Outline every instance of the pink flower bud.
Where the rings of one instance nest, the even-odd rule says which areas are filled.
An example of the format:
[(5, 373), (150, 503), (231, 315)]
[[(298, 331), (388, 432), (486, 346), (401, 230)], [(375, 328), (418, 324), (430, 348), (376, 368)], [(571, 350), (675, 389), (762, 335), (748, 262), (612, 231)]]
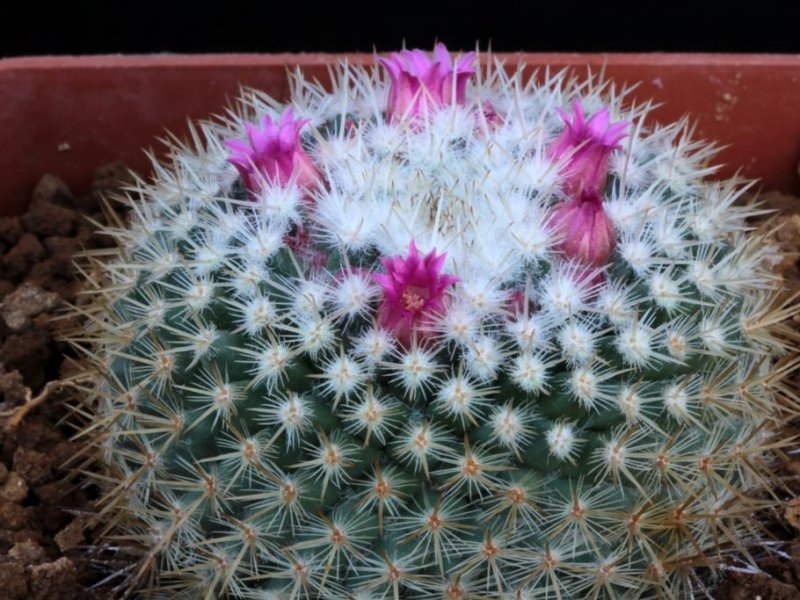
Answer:
[(565, 177), (564, 192), (568, 195), (576, 195), (585, 189), (600, 190), (604, 188), (608, 170), (609, 154), (616, 149), (621, 149), (620, 141), (628, 135), (623, 130), (630, 124), (626, 121), (611, 124), (609, 112), (605, 107), (596, 112), (586, 120), (580, 103), (576, 100), (573, 104), (573, 114), (571, 120), (568, 112), (557, 110), (564, 121), (565, 127), (561, 134), (548, 149), (547, 154), (550, 159), (555, 161), (566, 160), (562, 173)]
[(554, 207), (550, 224), (561, 238), (556, 247), (566, 258), (576, 260), (587, 266), (598, 267), (604, 266), (615, 249), (616, 235), (613, 224), (603, 208), (602, 198), (598, 190), (583, 190), (576, 198), (559, 204)]
[(302, 223), (297, 223), (292, 232), (284, 235), (284, 241), (289, 248), (293, 251), (300, 261), (300, 264), (305, 266), (311, 272), (320, 270), (324, 270), (329, 258), (327, 254), (319, 249), (315, 244), (309, 231)]
[(288, 108), (283, 114), (278, 124), (275, 124), (269, 116), (265, 116), (260, 128), (249, 124), (246, 127), (248, 140), (232, 139), (224, 141), (231, 153), (227, 160), (234, 165), (240, 174), (250, 196), (257, 194), (263, 180), (283, 186), (288, 185), (293, 177), (298, 186), (311, 190), (319, 184), (320, 176), (311, 159), (301, 146), (299, 132), (309, 119), (294, 119), (292, 109)]
[(515, 317), (525, 314), (533, 307), (529, 296), (525, 291), (519, 290), (510, 290), (507, 294), (504, 307), (510, 316)]
[(503, 118), (496, 110), (493, 104), (489, 101), (485, 101), (482, 105), (482, 112), (485, 119), (490, 128), (494, 128), (498, 126), (503, 123)]
[(388, 69), (391, 81), (391, 87), (387, 113), (388, 119), (409, 118), (417, 118), (420, 114), (425, 115), (433, 110), (452, 103), (463, 104), (465, 100), (466, 84), (476, 71), (472, 66), (476, 56), (474, 52), (467, 53), (454, 66), (451, 58), (444, 44), (438, 43), (435, 48), (432, 61), (420, 49), (404, 50), (399, 53), (393, 53), (390, 58), (380, 58), (381, 63)]
[(436, 255), (435, 249), (426, 255), (421, 257), (412, 239), (407, 256), (397, 256), (393, 259), (380, 258), (386, 270), (386, 274), (373, 274), (373, 278), (382, 288), (383, 298), (379, 311), (379, 320), (381, 325), (393, 333), (401, 343), (408, 345), (415, 330), (419, 336), (424, 336), (427, 332), (421, 325), (430, 324), (432, 316), (445, 311), (446, 289), (460, 280), (457, 277), (440, 273), (447, 254)]

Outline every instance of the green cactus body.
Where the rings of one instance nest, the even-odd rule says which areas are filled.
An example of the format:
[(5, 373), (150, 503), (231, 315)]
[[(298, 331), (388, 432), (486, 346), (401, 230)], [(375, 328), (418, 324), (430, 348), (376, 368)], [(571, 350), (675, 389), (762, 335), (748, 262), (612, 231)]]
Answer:
[[(224, 140), (242, 137), (244, 123), (282, 112), (276, 103), (253, 91), (244, 96), (242, 111), (222, 122), (202, 123), (194, 146), (174, 146), (170, 163), (157, 165), (155, 181), (138, 185), (129, 223), (105, 229), (119, 241), (119, 251), (92, 259), (93, 303), (81, 309), (91, 329), (72, 336), (88, 355), (94, 418), (87, 428), (100, 448), (107, 490), (100, 504), (122, 531), (147, 548), (148, 594), (173, 598), (680, 598), (709, 584), (695, 569), (718, 568), (758, 528), (752, 512), (769, 502), (750, 495), (772, 479), (773, 437), (787, 395), (779, 381), (794, 365), (784, 324), (792, 309), (781, 301), (773, 278), (762, 265), (767, 249), (745, 223), (758, 209), (733, 204), (743, 186), (703, 182), (712, 148), (688, 141), (684, 124), (649, 128), (646, 106), (628, 110), (612, 88), (580, 84), (562, 73), (537, 85), (497, 68), (468, 86), (465, 97), (412, 120), (383, 115), (389, 85), (378, 71), (343, 66), (331, 93), (297, 77), (290, 104), (310, 122), (302, 128), (302, 152), (312, 160), (319, 181), (306, 185), (273, 179), (246, 188), (229, 162)], [(555, 109), (576, 101), (629, 122), (628, 136), (612, 154), (602, 205), (614, 226), (616, 248), (602, 266), (587, 265), (556, 251), (559, 233), (547, 224), (563, 190), (564, 170), (546, 152), (563, 129)], [(452, 275), (439, 307), (411, 325), (407, 340), (384, 317), (384, 292), (374, 275), (387, 273), (386, 260), (408, 255), (412, 240), (424, 256), (436, 247), (444, 257), (439, 274)], [(431, 299), (417, 288), (402, 299), (410, 309)], [(486, 102), (503, 118), (490, 122)]]

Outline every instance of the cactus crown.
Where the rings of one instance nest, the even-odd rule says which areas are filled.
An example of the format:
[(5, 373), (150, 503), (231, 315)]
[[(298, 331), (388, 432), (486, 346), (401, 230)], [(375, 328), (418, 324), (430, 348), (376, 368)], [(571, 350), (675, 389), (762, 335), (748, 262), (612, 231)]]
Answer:
[(771, 479), (773, 434), (789, 395), (780, 379), (794, 367), (785, 320), (792, 312), (763, 263), (765, 247), (746, 224), (758, 207), (736, 203), (746, 185), (704, 182), (715, 148), (689, 140), (686, 123), (652, 127), (645, 122), (650, 105), (624, 108), (625, 92), (562, 72), (536, 81), (497, 65), (477, 74), (470, 54), (454, 63), (441, 46), (432, 58), (410, 50), (385, 61), (386, 70), (340, 66), (331, 92), (295, 74), (289, 109), (256, 91), (244, 92), (239, 110), (193, 131), (193, 144), (174, 143), (169, 161), (155, 164), (155, 180), (137, 185), (129, 221), (104, 228), (119, 242), (117, 251), (89, 256), (92, 302), (79, 309), (89, 324), (71, 337), (88, 355), (92, 396), (82, 409), (94, 415), (85, 432), (96, 437), (108, 490), (100, 504), (125, 533), (146, 547), (150, 594), (172, 598), (475, 598), (682, 597), (708, 583), (695, 569), (718, 566), (757, 530), (753, 510), (770, 503), (749, 493)]

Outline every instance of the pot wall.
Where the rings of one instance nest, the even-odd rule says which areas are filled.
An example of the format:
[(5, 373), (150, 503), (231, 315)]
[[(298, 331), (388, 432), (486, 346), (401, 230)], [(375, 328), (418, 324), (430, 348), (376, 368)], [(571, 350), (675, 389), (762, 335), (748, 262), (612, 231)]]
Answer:
[[(160, 149), (156, 138), (168, 131), (181, 135), (186, 132), (186, 119), (204, 118), (219, 111), (236, 97), (240, 84), (262, 89), (282, 99), (289, 93), (285, 68), (299, 66), (308, 76), (326, 80), (328, 64), (345, 57), (353, 63), (374, 64), (373, 55), (294, 54), (244, 55), (169, 55), (19, 58), (0, 60), (0, 215), (22, 212), (31, 190), (42, 173), (55, 173), (76, 190), (88, 185), (93, 168), (118, 158), (145, 173), (149, 163), (141, 148)], [(524, 61), (531, 69), (547, 65), (556, 69), (570, 65), (580, 72), (602, 70), (618, 84), (641, 82), (630, 98), (641, 102), (653, 99), (662, 104), (652, 114), (662, 122), (673, 121), (688, 113), (698, 122), (695, 136), (728, 145), (719, 155), (723, 176), (733, 175), (741, 166), (742, 175), (762, 179), (763, 187), (800, 195), (800, 56), (764, 55), (664, 54), (499, 54), (510, 66)]]

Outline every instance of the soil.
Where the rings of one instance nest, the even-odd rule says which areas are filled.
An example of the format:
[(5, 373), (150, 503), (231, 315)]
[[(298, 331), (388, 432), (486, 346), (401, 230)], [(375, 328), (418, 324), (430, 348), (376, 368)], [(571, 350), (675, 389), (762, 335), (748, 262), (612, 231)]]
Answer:
[[(772, 552), (767, 552), (764, 547), (751, 549), (757, 558), (758, 569), (750, 568), (740, 571), (728, 571), (725, 580), (717, 590), (716, 597), (720, 600), (800, 600), (800, 441), (795, 447), (786, 452), (782, 463), (777, 469), (784, 487), (773, 490), (777, 497), (785, 499), (782, 505), (762, 516), (775, 545)], [(770, 232), (772, 257), (769, 261), (774, 271), (782, 277), (787, 288), (794, 293), (800, 293), (800, 198), (773, 192), (758, 195), (765, 208), (775, 212), (755, 223), (762, 232)], [(786, 427), (785, 437), (796, 437), (800, 431), (800, 418), (796, 417)], [(795, 372), (787, 383), (795, 391), (800, 390), (800, 373)], [(794, 329), (800, 332), (800, 316), (794, 315)]]
[(76, 251), (108, 245), (88, 219), (101, 220), (100, 204), (102, 195), (112, 192), (129, 179), (128, 170), (119, 162), (100, 168), (89, 191), (75, 197), (63, 182), (50, 174), (42, 178), (31, 197), (28, 212), (21, 216), (0, 218), (0, 404), (0, 600), (97, 600), (113, 597), (118, 580), (104, 581), (110, 573), (124, 569), (126, 562), (97, 540), (92, 504), (97, 492), (89, 477), (68, 477), (75, 456), (82, 450), (82, 443), (69, 440), (73, 432), (62, 423), (67, 414), (66, 393), (54, 382), (70, 370), (72, 350), (56, 339), (56, 329), (65, 304), (80, 303), (79, 287), (72, 261)]
[[(55, 382), (72, 370), (73, 350), (57, 340), (56, 328), (65, 303), (79, 304), (81, 300), (72, 257), (81, 248), (100, 248), (109, 242), (95, 232), (93, 221), (102, 221), (100, 206), (102, 195), (114, 192), (131, 177), (122, 163), (117, 162), (98, 169), (90, 190), (76, 197), (58, 177), (46, 174), (33, 191), (28, 212), (21, 216), (0, 218), (0, 600), (102, 600), (118, 597), (125, 588), (125, 574), (132, 565), (131, 557), (101, 541), (92, 505), (97, 493), (90, 476), (75, 475), (76, 458), (87, 448), (71, 438), (73, 432), (63, 422), (68, 413), (67, 392)], [(800, 462), (800, 450), (788, 453), (782, 471), (789, 489), (776, 491), (787, 500), (782, 508), (764, 516), (775, 540), (780, 542), (777, 552), (763, 555), (756, 570), (730, 571), (715, 596), (721, 600), (800, 600), (800, 498)], [(765, 227), (782, 225), (772, 237), (776, 255), (773, 265), (791, 288), (800, 291), (800, 198), (773, 194), (761, 195), (767, 207), (779, 211)], [(796, 435), (800, 428), (800, 421), (790, 424)], [(794, 389), (800, 389), (800, 374), (795, 378)], [(787, 258), (778, 258), (777, 251), (790, 254)]]

